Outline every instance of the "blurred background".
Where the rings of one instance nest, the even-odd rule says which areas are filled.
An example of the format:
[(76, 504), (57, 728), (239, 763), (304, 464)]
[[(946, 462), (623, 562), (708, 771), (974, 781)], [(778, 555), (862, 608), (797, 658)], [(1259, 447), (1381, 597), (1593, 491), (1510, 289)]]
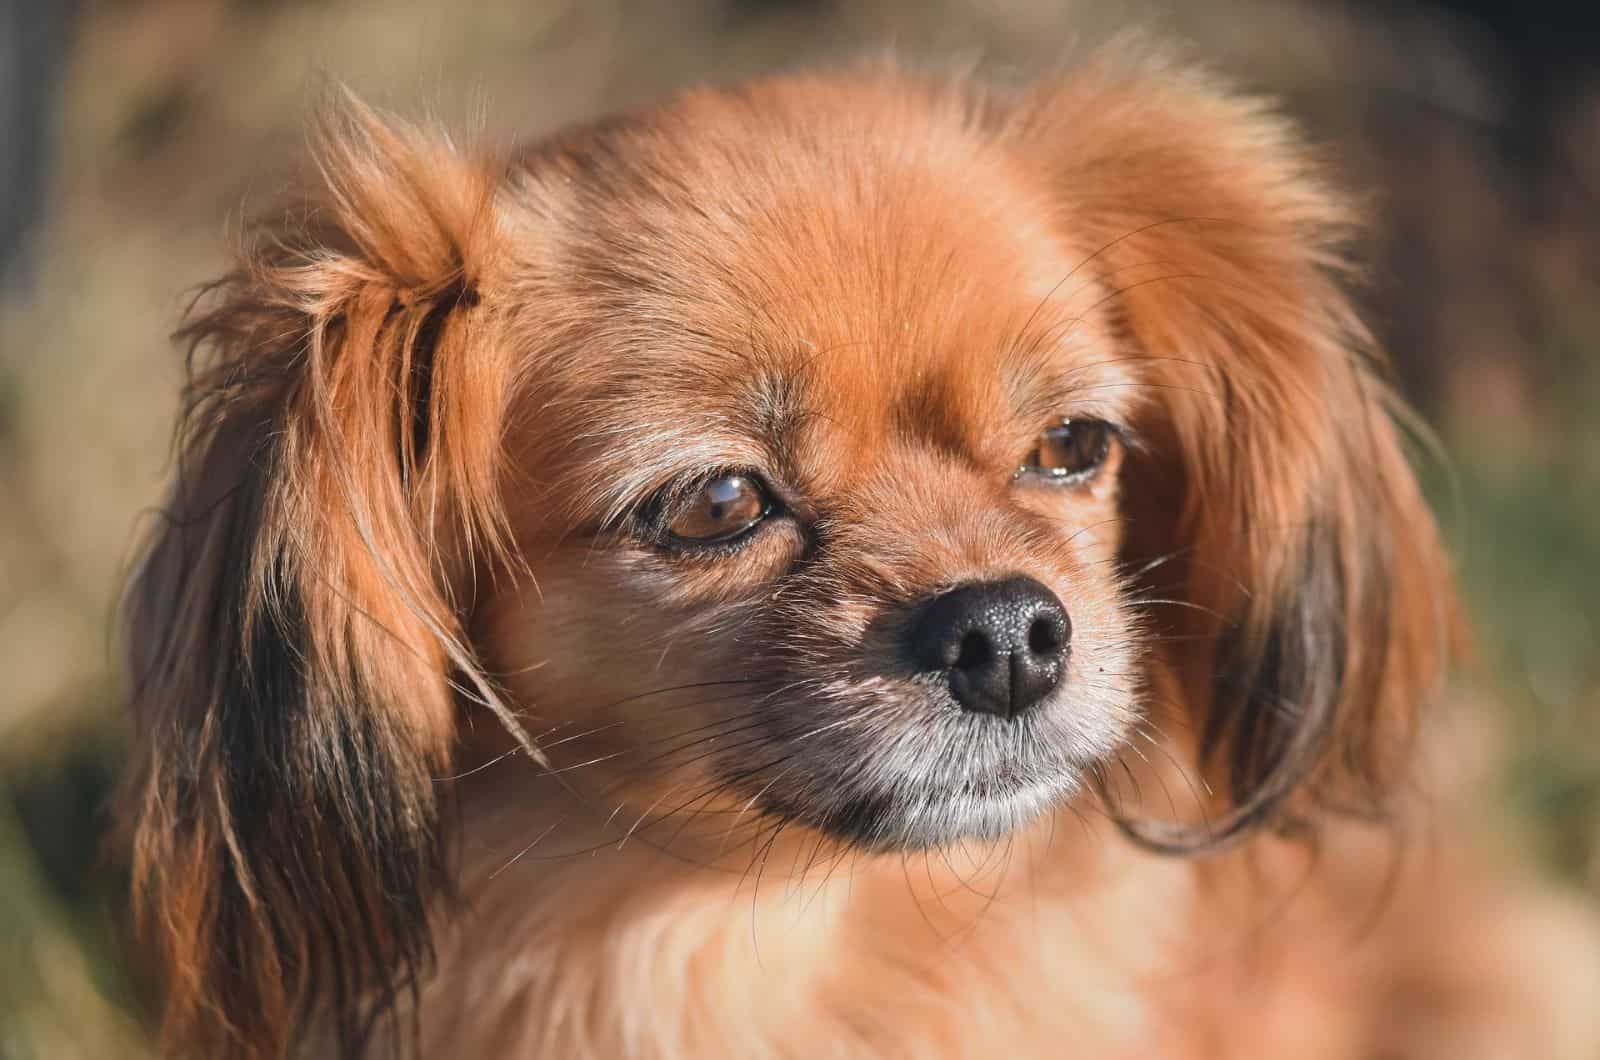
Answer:
[(1344, 184), (1362, 195), (1381, 224), (1365, 254), (1374, 266), (1365, 298), (1405, 394), (1437, 429), (1441, 450), (1419, 461), (1452, 545), (1482, 641), (1482, 664), (1455, 697), (1489, 736), (1467, 793), (1473, 820), (1523, 868), (1600, 902), (1600, 281), (1600, 34), (1589, 17), (1556, 2), (1411, 4), (1372, 0), (1174, 0), (1170, 4), (1082, 0), (689, 0), (685, 2), (372, 0), (0, 0), (0, 1059), (147, 1056), (147, 997), (120, 954), (120, 870), (100, 849), (124, 736), (111, 614), (140, 529), (162, 494), (181, 363), (167, 339), (193, 287), (223, 271), (241, 222), (305, 170), (305, 115), (331, 80), (345, 81), (373, 103), (502, 139), (538, 135), (698, 80), (730, 78), (892, 43), (912, 55), (973, 60), (1026, 71), (1130, 22), (1184, 41), (1247, 86), (1274, 94), (1326, 146)]

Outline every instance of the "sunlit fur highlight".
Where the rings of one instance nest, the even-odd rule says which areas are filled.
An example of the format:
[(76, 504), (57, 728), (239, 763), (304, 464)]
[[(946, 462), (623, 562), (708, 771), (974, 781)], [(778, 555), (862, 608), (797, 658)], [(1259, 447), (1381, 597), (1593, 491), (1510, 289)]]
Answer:
[[(237, 271), (208, 291), (179, 336), (194, 353), (173, 494), (132, 587), (126, 615), (136, 742), (122, 803), (140, 936), (163, 985), (165, 1041), (175, 1054), (641, 1057), (1050, 1055), (1066, 1045), (1087, 1056), (1460, 1056), (1464, 1040), (1546, 1057), (1578, 1056), (1600, 1033), (1568, 1000), (1598, 981), (1591, 923), (1486, 881), (1470, 854), (1401, 860), (1350, 815), (1414, 823), (1412, 733), (1459, 630), (1445, 559), (1406, 459), (1378, 362), (1343, 290), (1353, 218), (1290, 129), (1264, 107), (1148, 47), (1122, 45), (1011, 92), (881, 65), (706, 90), (493, 158), (341, 99), (323, 120), (316, 189), (254, 230)], [(955, 713), (937, 682), (907, 674), (895, 653), (922, 600), (969, 581), (1022, 572), (1062, 597), (1075, 625), (1068, 678), (1040, 713), (1003, 730)], [(708, 469), (757, 468), (784, 492), (784, 514), (735, 554), (678, 556), (647, 542), (636, 521)], [(1081, 488), (1051, 493), (1016, 484), (1012, 472), (1041, 427), (1067, 414), (1116, 422), (1122, 432), (1106, 467)], [(1553, 944), (1566, 959), (1563, 984), (1540, 975), (1533, 955)]]

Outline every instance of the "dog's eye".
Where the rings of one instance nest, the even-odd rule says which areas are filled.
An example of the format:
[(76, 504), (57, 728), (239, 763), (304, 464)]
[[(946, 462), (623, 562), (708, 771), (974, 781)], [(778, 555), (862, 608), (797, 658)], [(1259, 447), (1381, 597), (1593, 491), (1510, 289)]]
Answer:
[(747, 532), (767, 517), (772, 507), (771, 499), (759, 481), (747, 474), (729, 473), (713, 478), (700, 485), (664, 524), (668, 543), (703, 545), (729, 542)]
[(1065, 421), (1047, 428), (1040, 434), (1036, 447), (1030, 452), (1019, 471), (1020, 475), (1034, 476), (1052, 481), (1078, 481), (1089, 477), (1105, 460), (1110, 450), (1113, 432), (1111, 426), (1103, 421), (1085, 419)]

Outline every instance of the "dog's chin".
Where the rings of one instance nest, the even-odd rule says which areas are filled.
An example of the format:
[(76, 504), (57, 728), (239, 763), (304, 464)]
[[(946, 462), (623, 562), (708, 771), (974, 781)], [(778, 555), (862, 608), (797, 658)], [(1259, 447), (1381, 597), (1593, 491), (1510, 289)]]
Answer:
[(847, 795), (825, 808), (778, 813), (796, 818), (830, 836), (864, 850), (887, 853), (919, 851), (966, 841), (990, 842), (1000, 840), (1021, 829), (1073, 798), (1083, 786), (1078, 776), (1073, 774), (1050, 781), (1035, 781), (1010, 787), (981, 790), (909, 790), (890, 793)]
[(765, 815), (808, 827), (859, 849), (877, 852), (908, 852), (963, 842), (1001, 840), (1075, 798), (1084, 788), (1089, 765), (1068, 756), (1012, 755), (977, 756), (954, 767), (950, 761), (911, 762), (894, 769), (864, 753), (853, 776), (838, 768), (820, 768), (808, 784), (789, 786), (771, 785), (758, 798)]

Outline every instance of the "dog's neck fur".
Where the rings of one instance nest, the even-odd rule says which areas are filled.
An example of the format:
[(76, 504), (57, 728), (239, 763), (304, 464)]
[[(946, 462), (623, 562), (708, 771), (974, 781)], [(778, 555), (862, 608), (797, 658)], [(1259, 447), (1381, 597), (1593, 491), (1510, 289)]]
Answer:
[[(689, 862), (617, 827), (586, 828), (549, 820), (467, 824), (465, 911), (442, 933), (439, 971), (425, 991), (424, 1055), (563, 1056), (810, 1056), (824, 1042), (831, 1055), (977, 1055), (1007, 1042), (1103, 1042), (1093, 1055), (1144, 1055), (1163, 1038), (1157, 1012), (1142, 1000), (1157, 967), (1171, 967), (1194, 882), (1189, 866), (1143, 858), (1109, 830), (1063, 814), (996, 847), (907, 855), (840, 854), (809, 839), (754, 845), (710, 867)], [(1157, 944), (1133, 948), (1118, 943), (1134, 936)]]
[[(995, 847), (902, 855), (839, 854), (805, 837), (730, 849), (710, 865), (564, 799), (555, 783), (527, 769), (525, 784), (491, 768), (462, 786), (461, 903), (440, 925), (437, 967), (421, 989), (421, 1021), (404, 1012), (381, 1025), (372, 1055), (387, 1055), (389, 1028), (419, 1029), (418, 1055), (563, 1058), (1071, 1056), (1176, 1060), (1277, 1057), (1570, 1055), (1600, 1029), (1573, 1000), (1597, 981), (1590, 922), (1562, 906), (1528, 903), (1493, 885), (1462, 851), (1382, 828), (1331, 825), (1315, 845), (1260, 835), (1237, 849), (1204, 859), (1166, 858), (1136, 849), (1105, 816), (1069, 807)], [(1574, 972), (1572, 991), (1542, 992), (1536, 960), (1557, 952)]]
[[(1136, 850), (1103, 815), (1067, 808), (997, 845), (901, 855), (842, 851), (790, 830), (705, 859), (567, 800), (549, 778), (529, 779), (525, 791), (492, 768), (462, 787), (462, 904), (440, 929), (438, 968), (422, 991), (421, 1054), (511, 1057), (904, 1056), (1052, 1055), (1063, 1048), (1094, 1057), (1241, 1055), (1218, 1047), (1217, 1028), (1271, 1034), (1272, 1020), (1234, 1018), (1233, 1006), (1264, 1004), (1245, 979), (1274, 974), (1261, 947), (1282, 925), (1254, 932), (1278, 911), (1241, 896), (1238, 909), (1225, 908), (1230, 895), (1263, 892), (1208, 883), (1224, 863), (1163, 858)], [(1294, 994), (1304, 985), (1278, 975), (1275, 986)]]

